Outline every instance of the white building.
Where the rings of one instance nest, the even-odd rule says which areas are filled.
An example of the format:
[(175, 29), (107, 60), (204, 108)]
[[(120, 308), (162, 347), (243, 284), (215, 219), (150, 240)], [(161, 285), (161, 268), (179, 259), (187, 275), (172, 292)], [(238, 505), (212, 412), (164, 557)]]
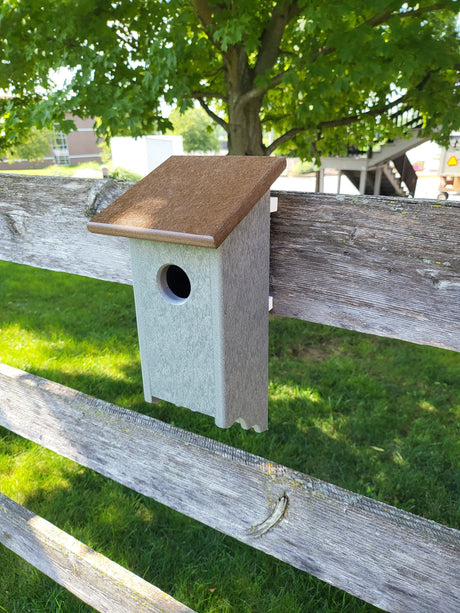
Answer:
[(148, 174), (172, 155), (184, 155), (182, 135), (149, 135), (138, 138), (128, 137), (115, 137), (111, 139), (111, 150), (113, 166), (115, 168), (120, 167), (144, 176)]

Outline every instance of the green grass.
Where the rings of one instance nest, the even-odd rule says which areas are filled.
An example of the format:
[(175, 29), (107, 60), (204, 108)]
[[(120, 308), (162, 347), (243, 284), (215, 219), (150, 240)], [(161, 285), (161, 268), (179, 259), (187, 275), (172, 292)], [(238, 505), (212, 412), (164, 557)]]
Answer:
[[(102, 166), (107, 167), (110, 177), (118, 180), (137, 181), (141, 179), (142, 175), (120, 167), (114, 168), (112, 162), (110, 161), (105, 164), (94, 162), (89, 162), (81, 164), (65, 166), (57, 165), (53, 165), (42, 168), (26, 169), (1, 169), (0, 173), (7, 174), (44, 176), (79, 177), (91, 177), (102, 178)], [(90, 173), (85, 171), (91, 171)]]
[[(270, 397), (268, 433), (258, 434), (235, 426), (227, 430), (216, 429), (213, 419), (163, 402), (153, 406), (143, 401), (132, 291), (130, 287), (0, 262), (0, 360), (106, 400), (246, 450), (346, 488), (454, 527), (460, 527), (459, 495), (460, 483), (460, 354), (346, 331), (290, 319), (272, 318), (270, 325)], [(95, 549), (128, 568), (201, 613), (242, 613), (369, 612), (377, 609), (257, 551), (158, 504), (11, 433), (0, 428), (0, 490)], [(79, 613), (93, 610), (0, 545), (0, 611), (11, 613)]]
[(74, 176), (77, 171), (87, 170), (100, 171), (102, 178), (101, 164), (97, 162), (88, 162), (83, 164), (66, 166), (56, 165), (52, 165), (42, 168), (20, 169), (4, 169), (0, 170), (0, 173), (7, 174), (29, 175), (48, 176), (62, 176), (66, 177), (70, 176)]

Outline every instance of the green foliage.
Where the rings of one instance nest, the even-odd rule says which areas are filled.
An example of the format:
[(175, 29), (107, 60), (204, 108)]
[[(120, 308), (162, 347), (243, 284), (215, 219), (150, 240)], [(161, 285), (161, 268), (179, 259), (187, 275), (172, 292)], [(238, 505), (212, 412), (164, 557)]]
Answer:
[[(377, 134), (380, 139), (406, 135), (409, 129), (396, 125), (391, 117), (407, 107), (415, 109), (423, 117), (423, 134), (445, 142), (451, 131), (460, 128), (460, 93), (458, 88), (460, 59), (457, 25), (458, 1), (448, 0), (436, 4), (429, 0), (371, 0), (359, 3), (351, 0), (262, 0), (254, 3), (243, 0), (170, 0), (166, 1), (124, 0), (109, 3), (102, 0), (54, 0), (45, 4), (32, 0), (3, 2), (0, 7), (0, 88), (10, 93), (12, 97), (0, 99), (1, 135), (4, 145), (18, 139), (31, 125), (42, 126), (63, 120), (66, 111), (82, 117), (99, 117), (98, 132), (100, 136), (125, 135), (137, 136), (172, 127), (162, 113), (162, 101), (185, 110), (196, 100), (228, 134), (230, 153), (267, 155), (286, 144), (305, 160), (321, 153), (343, 152), (348, 143), (367, 149)], [(62, 87), (56, 84), (55, 72), (65, 68), (67, 79)], [(263, 134), (274, 133), (275, 140), (267, 146), (263, 144)]]
[[(162, 402), (155, 405), (145, 403), (143, 397), (132, 287), (30, 268), (2, 262), (0, 266), (0, 361), (261, 456), (453, 527), (460, 527), (459, 500), (460, 356), (454, 352), (350, 332), (287, 318), (271, 318), (269, 356), (269, 430), (259, 435), (236, 426), (224, 431), (215, 426), (213, 418)], [(253, 549), (11, 433), (0, 428), (0, 490), (69, 533), (202, 613), (276, 613), (283, 611), (291, 613), (369, 613), (377, 609)], [(92, 610), (7, 550), (0, 546), (0, 608), (12, 612), (81, 613)]]
[(51, 149), (52, 130), (40, 130), (32, 127), (30, 131), (22, 142), (19, 142), (7, 152), (3, 154), (4, 159), (10, 162), (13, 162), (19, 160), (25, 160), (32, 161), (41, 160), (45, 157), (50, 155)]
[(298, 162), (294, 167), (292, 174), (296, 175), (300, 175), (309, 174), (315, 172), (317, 169), (313, 163), (309, 162)]
[(139, 181), (142, 177), (141, 175), (132, 171), (120, 167), (116, 167), (112, 172), (109, 172), (109, 176), (115, 179), (121, 180), (134, 181)]
[(219, 140), (217, 136), (215, 126), (211, 125), (211, 121), (206, 113), (203, 109), (190, 108), (181, 113), (179, 110), (175, 110), (168, 116), (173, 126), (172, 133), (182, 135), (184, 151), (189, 152), (212, 152), (217, 153), (220, 147)]

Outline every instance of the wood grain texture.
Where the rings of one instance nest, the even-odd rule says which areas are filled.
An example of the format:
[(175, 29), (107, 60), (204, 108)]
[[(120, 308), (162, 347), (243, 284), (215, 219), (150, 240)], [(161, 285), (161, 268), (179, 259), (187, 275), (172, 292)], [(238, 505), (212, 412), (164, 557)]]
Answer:
[(271, 294), (273, 298), (273, 313), (428, 345), (432, 345), (460, 351), (460, 202), (419, 201), (407, 199), (279, 192), (279, 210), (271, 216)]
[(89, 219), (132, 186), (133, 182), (120, 182), (113, 180), (83, 179), (13, 175), (0, 175), (0, 259), (6, 260), (52, 270), (60, 271), (124, 283), (131, 283), (131, 272), (127, 239), (93, 234), (87, 231), (86, 225)]
[(0, 367), (0, 424), (9, 429), (216, 529), (316, 576), (387, 611), (413, 613), (458, 613), (460, 601), (460, 532), (270, 462), (264, 459), (99, 400), (8, 366)]
[(222, 243), (270, 188), (286, 166), (285, 158), (234, 156), (171, 156), (89, 222), (88, 229), (93, 232), (156, 241), (214, 248), (219, 247)]
[(144, 580), (98, 553), (27, 509), (0, 493), (0, 542), (23, 558), (88, 604), (99, 611), (107, 613), (193, 613), (192, 610)]
[[(279, 192), (279, 211), (272, 215), (271, 244), (271, 290), (275, 313), (360, 331), (456, 350), (460, 350), (460, 308), (459, 203), (373, 197), (357, 197)], [(85, 226), (90, 218), (127, 190), (132, 184), (113, 181), (0, 175), (0, 259), (123, 283), (132, 283), (127, 238), (91, 234)]]

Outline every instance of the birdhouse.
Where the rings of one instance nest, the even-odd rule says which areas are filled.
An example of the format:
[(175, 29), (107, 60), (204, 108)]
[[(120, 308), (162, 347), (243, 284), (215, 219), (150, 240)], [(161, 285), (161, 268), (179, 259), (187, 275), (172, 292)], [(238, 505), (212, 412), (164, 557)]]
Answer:
[(214, 417), (218, 427), (229, 427), (235, 422), (258, 431), (266, 430), (268, 419), (268, 327), (270, 186), (286, 166), (283, 158), (231, 156), (172, 156), (91, 220), (87, 229), (97, 233), (129, 237), (144, 393), (146, 401), (161, 399)]

